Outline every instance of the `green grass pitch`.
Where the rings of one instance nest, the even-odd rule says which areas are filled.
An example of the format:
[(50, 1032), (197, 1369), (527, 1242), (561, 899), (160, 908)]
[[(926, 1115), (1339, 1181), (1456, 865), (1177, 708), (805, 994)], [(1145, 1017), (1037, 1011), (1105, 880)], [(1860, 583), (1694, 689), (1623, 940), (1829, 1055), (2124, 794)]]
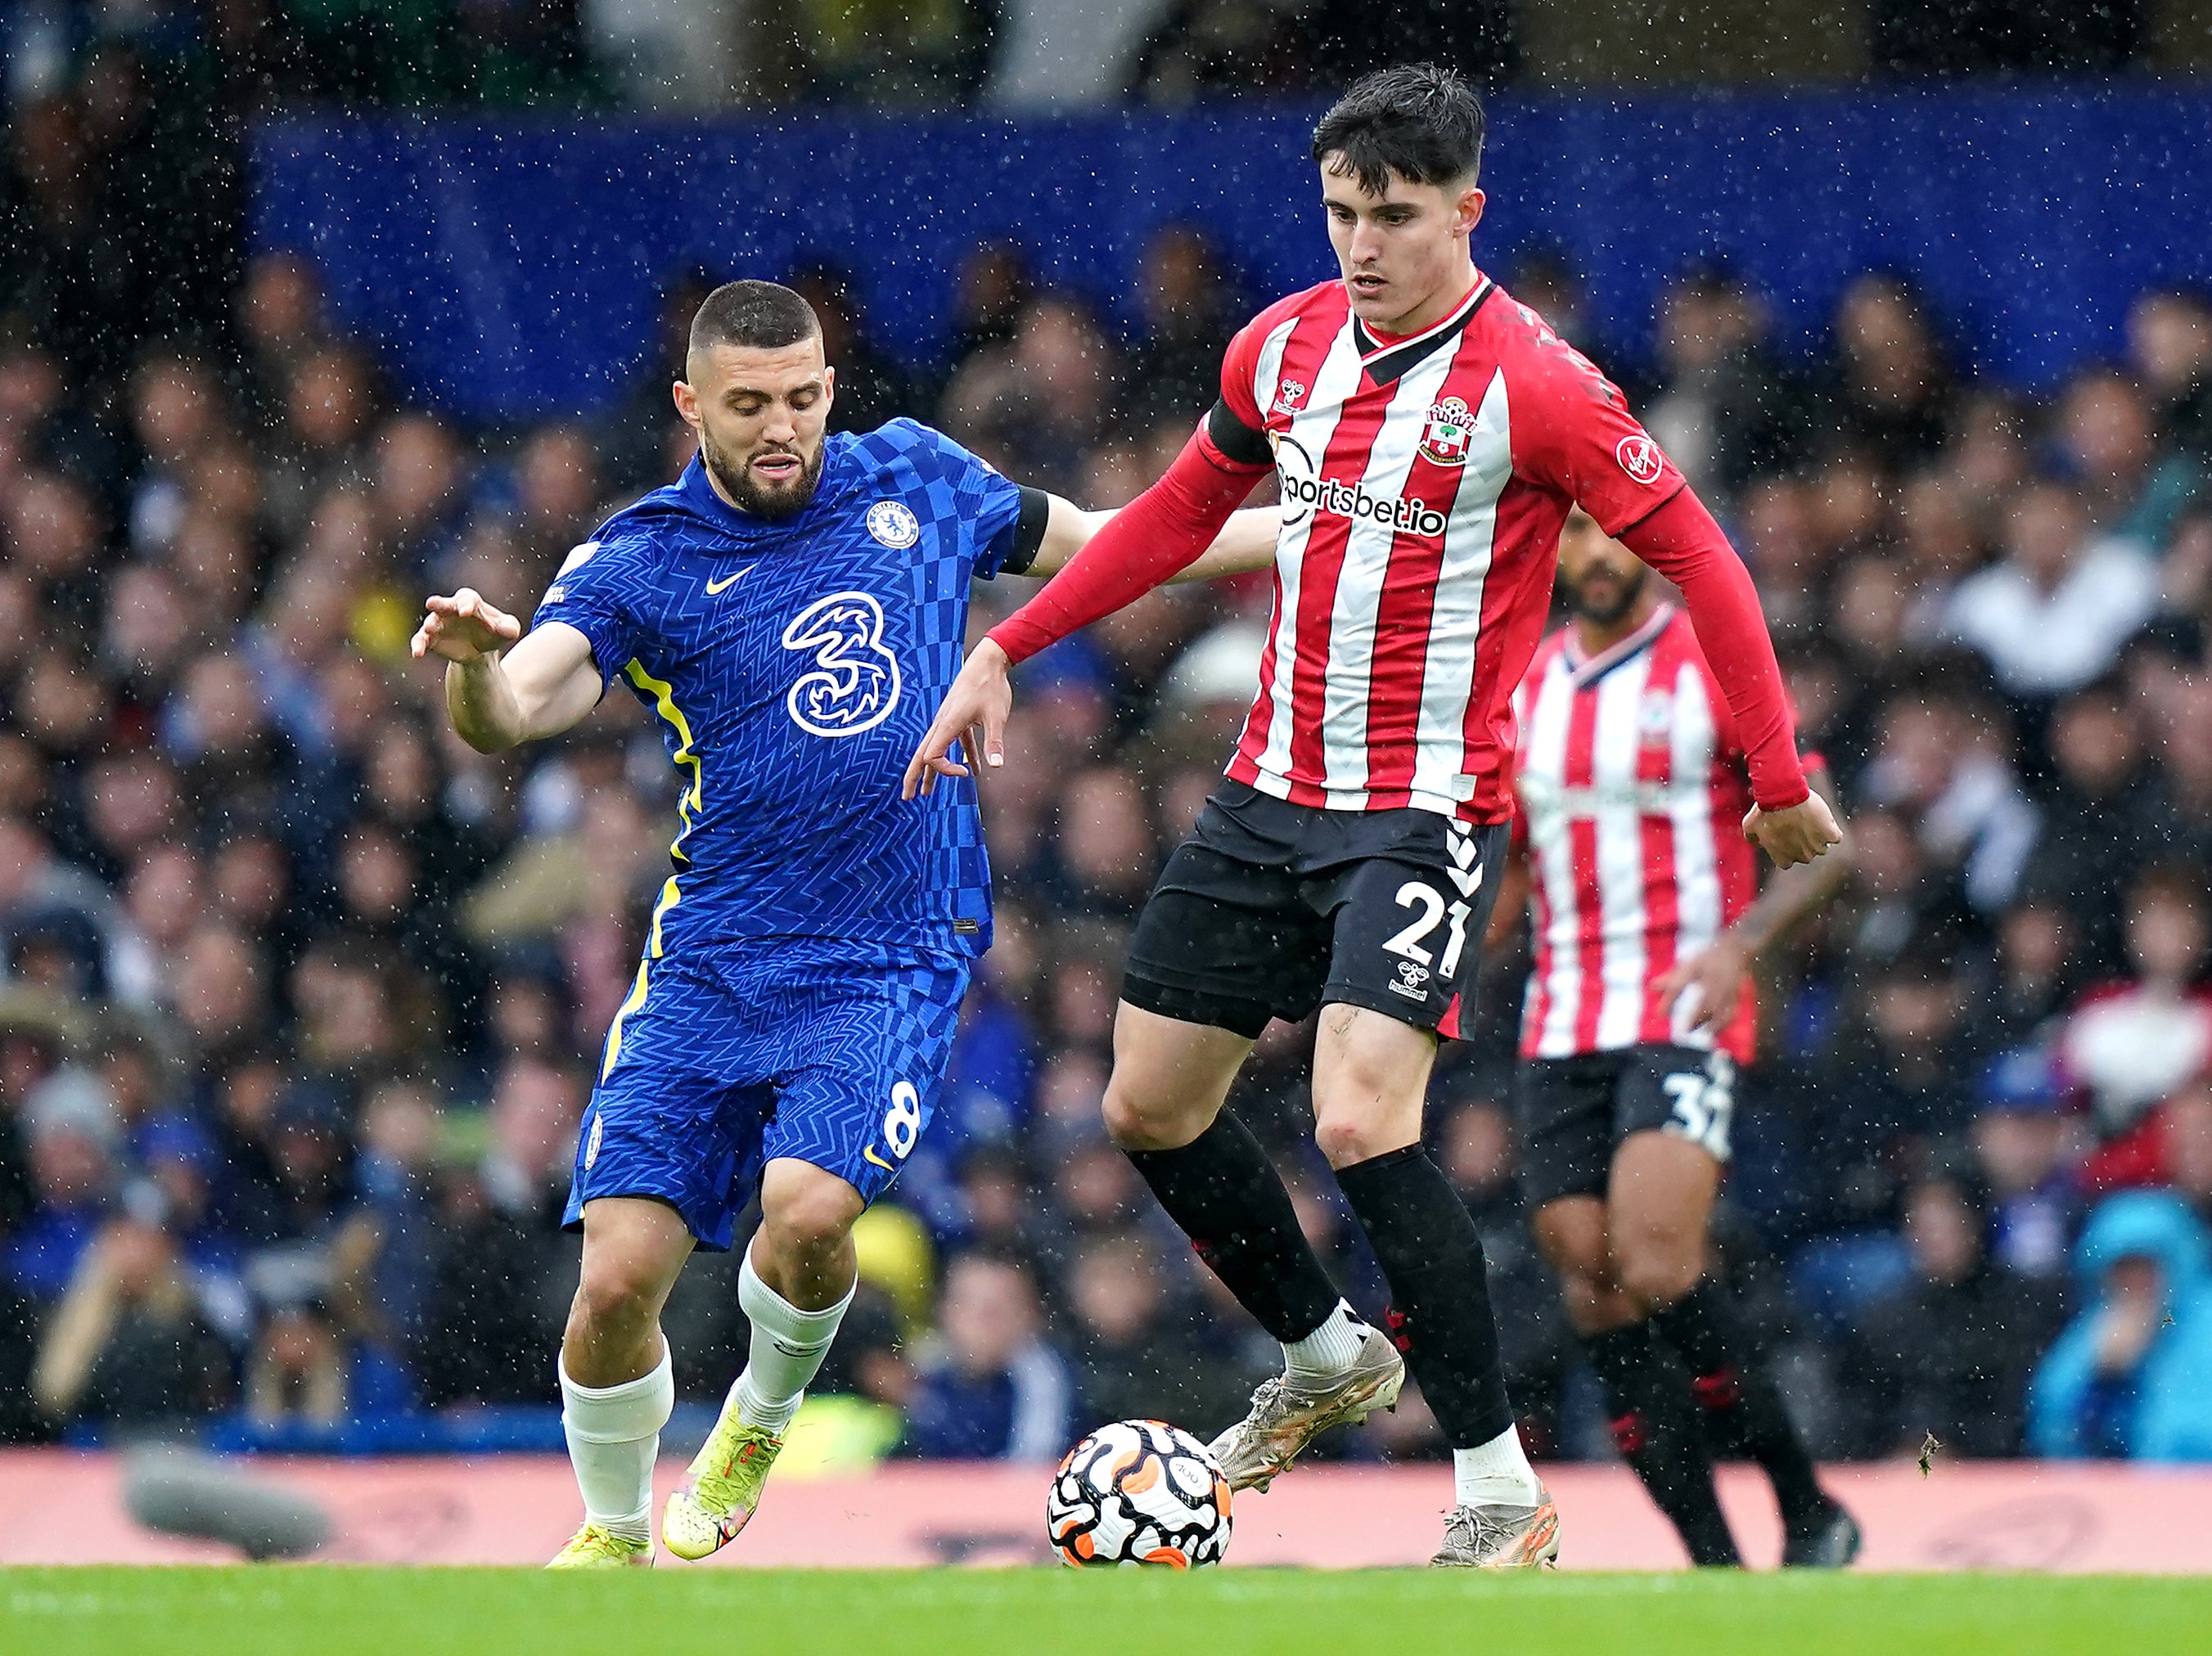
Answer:
[(1561, 1574), (1506, 1579), (1406, 1572), (1216, 1571), (1186, 1576), (1150, 1572), (985, 1571), (783, 1572), (678, 1571), (556, 1577), (526, 1570), (268, 1567), (226, 1568), (28, 1568), (0, 1570), (0, 1650), (7, 1656), (449, 1656), (763, 1653), (975, 1653), (976, 1656), (1139, 1656), (1145, 1653), (1367, 1653), (1385, 1656), (1498, 1652), (1540, 1656), (1960, 1656), (2124, 1652), (2141, 1656), (2212, 1651), (2212, 1580), (2107, 1577)]

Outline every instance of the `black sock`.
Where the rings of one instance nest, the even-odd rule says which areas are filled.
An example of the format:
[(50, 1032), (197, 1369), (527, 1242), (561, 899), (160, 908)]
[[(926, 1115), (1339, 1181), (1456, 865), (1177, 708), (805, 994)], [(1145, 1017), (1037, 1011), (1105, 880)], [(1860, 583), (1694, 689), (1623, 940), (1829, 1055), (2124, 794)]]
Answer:
[(1418, 1143), (1337, 1170), (1338, 1182), (1374, 1248), (1393, 1296), (1389, 1328), (1451, 1447), (1472, 1448), (1491, 1441), (1515, 1424), (1504, 1386), (1480, 1234), (1466, 1208), (1424, 1148)]
[(1765, 1471), (1774, 1489), (1785, 1525), (1795, 1529), (1825, 1521), (1832, 1504), (1819, 1485), (1813, 1460), (1788, 1416), (1775, 1386), (1758, 1368), (1732, 1310), (1714, 1283), (1702, 1280), (1685, 1298), (1654, 1313), (1650, 1325), (1689, 1364), (1694, 1398), (1713, 1423), (1739, 1443)]
[(1340, 1296), (1310, 1248), (1279, 1174), (1254, 1134), (1226, 1109), (1200, 1137), (1179, 1149), (1127, 1152), (1128, 1159), (1208, 1266), (1269, 1334), (1287, 1344), (1313, 1333), (1334, 1309)]
[(1656, 1343), (1647, 1324), (1638, 1324), (1583, 1338), (1583, 1344), (1606, 1394), (1614, 1439), (1626, 1461), (1684, 1541), (1693, 1564), (1703, 1567), (1741, 1566), (1741, 1557), (1717, 1497), (1712, 1466), (1690, 1392), (1688, 1375), (1671, 1353)]

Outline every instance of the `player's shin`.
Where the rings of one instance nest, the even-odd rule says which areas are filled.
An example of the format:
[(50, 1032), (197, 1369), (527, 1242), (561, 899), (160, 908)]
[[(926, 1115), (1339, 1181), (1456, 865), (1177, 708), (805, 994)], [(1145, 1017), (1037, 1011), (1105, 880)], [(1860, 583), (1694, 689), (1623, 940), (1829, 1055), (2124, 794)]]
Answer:
[(1747, 1337), (1715, 1283), (1703, 1279), (1683, 1298), (1651, 1313), (1650, 1327), (1681, 1356), (1692, 1375), (1694, 1396), (1709, 1417), (1759, 1464), (1772, 1483), (1785, 1526), (1798, 1531), (1826, 1522), (1835, 1506), (1819, 1485), (1813, 1459), (1784, 1410), (1778, 1392), (1757, 1363)]
[[(1176, 1149), (1127, 1151), (1129, 1161), (1210, 1268), (1262, 1327), (1289, 1348), (1320, 1333), (1326, 1340), (1340, 1299), (1304, 1234), (1288, 1192), (1255, 1136), (1225, 1109), (1198, 1138)], [(1310, 1356), (1325, 1361), (1330, 1352), (1315, 1351)]]
[(1392, 1327), (1410, 1369), (1454, 1449), (1457, 1500), (1462, 1506), (1537, 1503), (1542, 1489), (1521, 1447), (1506, 1394), (1480, 1240), (1471, 1216), (1424, 1148), (1417, 1143), (1338, 1169), (1338, 1181), (1375, 1250), (1393, 1296)]
[(642, 1377), (610, 1387), (588, 1387), (575, 1384), (560, 1365), (564, 1435), (589, 1521), (629, 1542), (649, 1542), (653, 1474), (660, 1432), (672, 1411), (674, 1398), (672, 1356), (665, 1350), (657, 1367)]
[(751, 1327), (748, 1364), (731, 1390), (726, 1407), (747, 1425), (759, 1427), (780, 1437), (798, 1410), (805, 1389), (819, 1370), (857, 1289), (857, 1282), (837, 1303), (823, 1309), (805, 1312), (784, 1299), (757, 1274), (749, 1249), (739, 1271), (738, 1300)]
[(1734, 1567), (1741, 1562), (1717, 1497), (1711, 1459), (1691, 1398), (1688, 1377), (1665, 1349), (1656, 1344), (1647, 1324), (1638, 1323), (1583, 1338), (1583, 1346), (1605, 1392), (1617, 1447), (1658, 1507), (1676, 1528), (1695, 1566)]

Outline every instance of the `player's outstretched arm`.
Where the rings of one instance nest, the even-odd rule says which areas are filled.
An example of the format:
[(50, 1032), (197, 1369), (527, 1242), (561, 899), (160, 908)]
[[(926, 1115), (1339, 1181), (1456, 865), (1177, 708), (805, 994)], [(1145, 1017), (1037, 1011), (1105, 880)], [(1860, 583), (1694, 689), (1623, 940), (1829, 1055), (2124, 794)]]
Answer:
[(556, 621), (538, 627), (525, 638), (520, 621), (488, 603), (475, 591), (465, 588), (450, 597), (434, 596), (426, 600), (426, 615), (410, 644), (416, 659), (435, 657), (447, 662), (445, 694), (455, 732), (477, 750), (490, 754), (566, 730), (581, 719), (596, 704), (602, 688), (587, 640), (580, 630)]
[[(1850, 839), (1839, 830), (1832, 847), (1783, 869), (1769, 880), (1757, 901), (1706, 949), (1680, 961), (1657, 985), (1657, 993), (1670, 1006), (1692, 986), (1699, 995), (1692, 1028), (1721, 1029), (1735, 1016), (1748, 971), (1759, 955), (1832, 900), (1852, 870), (1853, 850)], [(1804, 807), (1819, 804), (1831, 827), (1835, 826), (1832, 784), (1824, 766), (1814, 765), (1807, 771), (1812, 794)], [(1758, 840), (1747, 819), (1746, 836)], [(1754, 806), (1752, 817), (1767, 816)]]
[[(1206, 580), (1272, 567), (1280, 525), (1279, 507), (1267, 507), (1237, 510), (1198, 559), (1167, 578), (1173, 584)], [(1036, 553), (1024, 574), (1049, 578), (1064, 567), (1117, 515), (1115, 510), (1085, 511), (1057, 496), (1049, 496), (1049, 513)]]

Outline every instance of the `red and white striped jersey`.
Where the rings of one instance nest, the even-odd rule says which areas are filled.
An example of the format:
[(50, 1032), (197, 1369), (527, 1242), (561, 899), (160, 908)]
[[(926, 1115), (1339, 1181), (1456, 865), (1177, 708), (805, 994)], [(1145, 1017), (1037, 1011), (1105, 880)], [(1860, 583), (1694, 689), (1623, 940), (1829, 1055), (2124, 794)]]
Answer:
[(1751, 1059), (1756, 1015), (1749, 992), (1723, 1031), (1692, 1031), (1694, 995), (1669, 1006), (1654, 987), (1681, 959), (1703, 949), (1749, 907), (1758, 893), (1754, 853), (1740, 828), (1753, 801), (1734, 722), (1687, 616), (1664, 604), (1641, 629), (1599, 655), (1582, 658), (1569, 626), (1544, 641), (1515, 699), (1522, 726), (1516, 775), (1534, 886), (1534, 964), (1524, 1010), (1522, 1048), (1524, 1057), (1556, 1058), (1652, 1042), (1723, 1049), (1743, 1063)]
[(1344, 284), (1334, 280), (1273, 305), (1237, 334), (1224, 361), (1221, 410), (1243, 429), (1224, 434), (1261, 461), (1271, 449), (1285, 511), (1276, 555), (1273, 613), (1258, 694), (1228, 774), (1292, 804), (1339, 810), (1425, 809), (1470, 822), (1502, 822), (1510, 815), (1511, 696), (1536, 646), (1547, 611), (1560, 526), (1576, 502), (1616, 535), (1663, 506), (1685, 483), (1596, 367), (1485, 276), (1463, 302), (1435, 326), (1404, 339), (1376, 337), (1352, 314)]

